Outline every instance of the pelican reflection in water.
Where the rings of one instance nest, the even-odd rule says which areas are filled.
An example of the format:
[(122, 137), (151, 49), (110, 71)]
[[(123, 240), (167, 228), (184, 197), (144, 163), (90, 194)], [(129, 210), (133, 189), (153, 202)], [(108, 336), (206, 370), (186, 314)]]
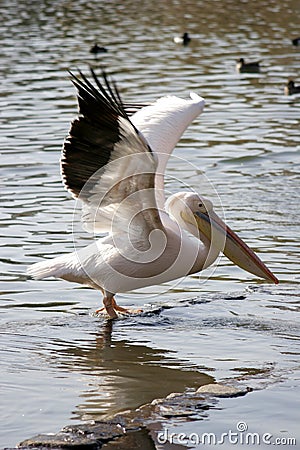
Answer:
[(162, 97), (152, 104), (142, 107), (129, 118), (127, 105), (123, 103), (115, 84), (102, 72), (102, 82), (91, 69), (91, 80), (81, 73), (77, 76), (71, 74), (78, 95), (79, 115), (73, 122), (64, 143), (61, 161), (61, 171), (64, 184), (74, 197), (82, 200), (82, 221), (85, 229), (96, 234), (106, 233), (105, 237), (96, 240), (88, 246), (66, 255), (34, 264), (27, 272), (36, 279), (54, 276), (66, 280), (83, 284), (102, 291), (104, 307), (98, 310), (107, 313), (110, 318), (117, 318), (117, 312), (126, 313), (133, 312), (118, 305), (115, 300), (115, 294), (166, 282), (204, 270), (213, 263), (221, 251), (237, 265), (249, 272), (277, 284), (277, 279), (258, 257), (216, 214), (211, 201), (193, 192), (182, 192), (171, 195), (165, 204), (164, 191), (164, 173), (168, 158), (186, 128), (203, 110), (204, 100), (193, 92), (188, 100), (174, 96)]

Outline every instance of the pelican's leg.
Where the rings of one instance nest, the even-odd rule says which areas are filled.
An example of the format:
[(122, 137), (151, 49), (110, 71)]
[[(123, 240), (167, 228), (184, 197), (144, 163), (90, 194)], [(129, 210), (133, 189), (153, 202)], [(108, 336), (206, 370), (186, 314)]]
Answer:
[(117, 318), (118, 316), (115, 310), (115, 305), (114, 307), (115, 302), (114, 298), (111, 294), (106, 296), (103, 299), (103, 303), (106, 311), (110, 318), (113, 319)]
[(115, 300), (114, 299), (113, 294), (105, 292), (104, 294), (103, 301), (104, 307), (101, 308), (95, 311), (96, 314), (106, 312), (112, 320), (118, 317), (114, 307)]
[(143, 311), (140, 309), (130, 309), (119, 306), (116, 302), (114, 298), (113, 294), (105, 292), (103, 300), (104, 307), (101, 308), (95, 311), (96, 314), (101, 313), (107, 313), (111, 319), (114, 319), (118, 317), (116, 311), (117, 311), (124, 314), (130, 314), (139, 313)]

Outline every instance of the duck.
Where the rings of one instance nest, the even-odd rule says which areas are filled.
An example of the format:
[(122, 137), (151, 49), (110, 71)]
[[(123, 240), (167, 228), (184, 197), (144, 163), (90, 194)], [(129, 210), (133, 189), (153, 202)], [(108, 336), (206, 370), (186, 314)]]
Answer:
[(245, 58), (240, 58), (237, 62), (236, 67), (237, 71), (241, 73), (258, 73), (260, 70), (260, 63), (259, 61), (246, 63), (244, 59)]
[(107, 53), (107, 49), (104, 47), (100, 46), (96, 43), (91, 47), (90, 52), (91, 53), (97, 55), (100, 53)]
[(292, 39), (292, 43), (295, 47), (296, 46), (300, 45), (300, 37)]
[(289, 80), (284, 88), (284, 91), (286, 95), (290, 95), (300, 93), (300, 85), (296, 86), (294, 80)]
[(185, 46), (186, 46), (190, 43), (191, 39), (188, 33), (186, 32), (185, 32), (181, 35), (183, 36), (178, 36), (174, 37), (174, 42), (177, 44), (181, 44)]

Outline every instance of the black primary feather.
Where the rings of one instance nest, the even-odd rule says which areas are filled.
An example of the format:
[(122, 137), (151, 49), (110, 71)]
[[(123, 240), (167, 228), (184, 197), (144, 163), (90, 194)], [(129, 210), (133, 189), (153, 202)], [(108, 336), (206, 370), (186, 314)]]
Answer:
[(73, 83), (77, 89), (77, 93), (79, 109), (79, 116), (73, 121), (68, 135), (65, 140), (62, 153), (61, 164), (61, 169), (63, 180), (68, 190), (70, 190), (74, 196), (78, 197), (83, 187), (93, 174), (108, 163), (114, 149), (114, 145), (120, 140), (119, 125), (119, 118), (122, 117), (129, 120), (128, 116), (115, 83), (111, 82), (103, 70), (102, 75), (104, 82), (104, 86), (100, 81), (93, 70), (91, 69), (92, 77), (96, 84), (97, 88), (93, 85), (83, 73), (79, 72), (80, 78), (70, 72)]

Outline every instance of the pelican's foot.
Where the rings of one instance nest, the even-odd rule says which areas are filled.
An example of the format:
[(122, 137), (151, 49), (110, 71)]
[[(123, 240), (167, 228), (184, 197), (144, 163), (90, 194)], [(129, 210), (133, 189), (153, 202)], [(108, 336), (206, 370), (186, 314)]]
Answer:
[(119, 306), (116, 302), (114, 298), (107, 298), (107, 297), (103, 299), (104, 307), (101, 308), (95, 311), (95, 314), (102, 314), (106, 315), (106, 314), (112, 319), (114, 319), (118, 317), (117, 312), (124, 314), (138, 314), (144, 311), (142, 309), (138, 309), (126, 308)]
[(124, 314), (137, 314), (143, 312), (143, 310), (142, 309), (138, 309), (126, 308), (119, 306), (113, 298), (113, 306), (114, 310)]

